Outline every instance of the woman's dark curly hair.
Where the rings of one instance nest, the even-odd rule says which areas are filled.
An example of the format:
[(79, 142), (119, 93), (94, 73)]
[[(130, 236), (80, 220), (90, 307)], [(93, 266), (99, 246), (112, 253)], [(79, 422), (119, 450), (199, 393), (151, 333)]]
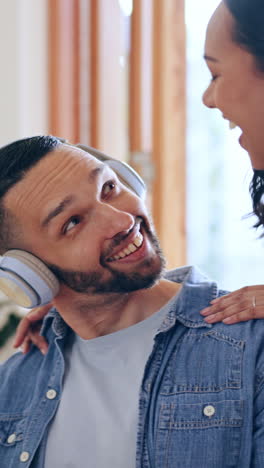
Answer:
[[(254, 175), (252, 181), (250, 185), (250, 191), (252, 199), (253, 205), (253, 212), (257, 217), (258, 219), (254, 226), (255, 228), (264, 227), (264, 170), (254, 170)], [(262, 237), (264, 236), (264, 232), (261, 236)]]
[(258, 70), (264, 72), (264, 26), (263, 28), (264, 20), (264, 0), (224, 0), (227, 7), (233, 16), (234, 22), (232, 34), (232, 38), (235, 43), (244, 48), (254, 56)]

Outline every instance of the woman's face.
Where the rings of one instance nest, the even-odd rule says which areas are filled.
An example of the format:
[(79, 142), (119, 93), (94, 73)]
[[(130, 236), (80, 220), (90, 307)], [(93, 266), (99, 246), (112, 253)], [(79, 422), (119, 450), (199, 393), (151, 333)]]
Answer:
[(252, 166), (256, 169), (264, 169), (264, 73), (259, 71), (256, 66), (255, 57), (246, 50), (242, 48), (232, 40), (232, 29), (234, 26), (234, 19), (224, 2), (221, 3), (210, 20), (207, 30), (205, 46), (205, 60), (212, 75), (212, 79), (203, 96), (203, 101), (206, 106), (213, 109), (216, 108), (222, 112), (224, 118), (229, 120), (241, 128), (242, 134), (239, 140), (241, 146), (247, 150), (251, 158)]

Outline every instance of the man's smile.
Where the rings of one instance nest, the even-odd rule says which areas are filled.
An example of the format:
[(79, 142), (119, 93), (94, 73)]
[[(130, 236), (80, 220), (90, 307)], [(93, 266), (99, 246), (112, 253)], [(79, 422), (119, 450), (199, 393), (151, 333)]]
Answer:
[(108, 259), (106, 260), (109, 262), (119, 260), (128, 256), (135, 252), (142, 246), (143, 240), (143, 235), (139, 232), (133, 241), (129, 240), (128, 241), (127, 245), (119, 251), (114, 255)]

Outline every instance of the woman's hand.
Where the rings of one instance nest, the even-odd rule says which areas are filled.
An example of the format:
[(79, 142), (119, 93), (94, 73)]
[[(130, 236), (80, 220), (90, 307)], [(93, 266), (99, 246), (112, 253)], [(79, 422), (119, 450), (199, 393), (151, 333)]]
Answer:
[(264, 285), (252, 286), (244, 287), (225, 296), (216, 299), (211, 302), (211, 306), (204, 309), (200, 312), (205, 318), (206, 323), (213, 323), (221, 321), (227, 324), (232, 324), (247, 320), (264, 318)]
[(20, 347), (25, 355), (30, 349), (31, 342), (42, 351), (42, 354), (46, 354), (48, 349), (48, 344), (44, 338), (39, 334), (44, 317), (48, 312), (52, 306), (52, 304), (47, 304), (47, 305), (33, 309), (22, 319), (18, 326), (15, 336), (15, 340), (13, 345), (15, 348)]

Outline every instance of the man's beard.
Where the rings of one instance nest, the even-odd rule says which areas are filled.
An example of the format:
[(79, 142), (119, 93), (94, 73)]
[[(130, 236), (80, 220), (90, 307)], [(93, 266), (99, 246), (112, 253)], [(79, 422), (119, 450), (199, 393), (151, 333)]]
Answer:
[(103, 279), (104, 273), (95, 271), (85, 272), (66, 270), (62, 269), (56, 265), (48, 265), (51, 270), (60, 281), (76, 292), (81, 293), (103, 294), (106, 293), (127, 293), (141, 289), (149, 288), (155, 284), (157, 280), (161, 278), (166, 263), (157, 237), (153, 231), (149, 229), (143, 220), (141, 224), (151, 243), (154, 251), (154, 255), (142, 261), (138, 267), (138, 271), (127, 273), (118, 271), (111, 267), (111, 262), (106, 262), (104, 258), (100, 259), (100, 263), (103, 268), (111, 273), (110, 279)]

